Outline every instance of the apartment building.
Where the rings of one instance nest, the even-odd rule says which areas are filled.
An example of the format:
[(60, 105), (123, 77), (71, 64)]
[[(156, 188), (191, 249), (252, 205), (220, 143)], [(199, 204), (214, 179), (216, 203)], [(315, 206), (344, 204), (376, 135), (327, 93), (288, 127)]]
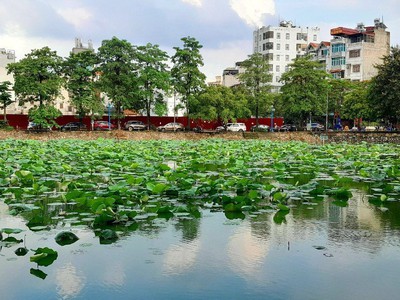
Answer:
[(289, 65), (296, 57), (305, 55), (309, 43), (319, 43), (320, 41), (319, 37), (320, 29), (317, 27), (306, 27), (304, 28), (296, 26), (291, 21), (281, 21), (279, 26), (273, 26), (261, 27), (253, 32), (253, 49), (254, 53), (261, 53), (269, 60), (270, 70), (273, 76), (271, 84), (273, 91), (278, 92), (282, 84), (280, 80), (283, 73), (287, 71)]
[(330, 48), (330, 56), (327, 56), (327, 70), (336, 78), (342, 78), (354, 81), (361, 81), (368, 80), (377, 75), (377, 69), (373, 66), (382, 63), (382, 57), (390, 53), (390, 32), (386, 31), (387, 26), (379, 19), (374, 19), (374, 26), (365, 26), (360, 22), (355, 29), (340, 27), (331, 29), (332, 38)]

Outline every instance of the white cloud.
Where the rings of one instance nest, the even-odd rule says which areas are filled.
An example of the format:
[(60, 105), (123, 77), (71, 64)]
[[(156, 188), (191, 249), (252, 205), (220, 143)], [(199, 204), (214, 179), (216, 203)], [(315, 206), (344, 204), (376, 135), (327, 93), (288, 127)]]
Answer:
[(82, 28), (91, 21), (92, 21), (93, 17), (92, 13), (90, 13), (87, 9), (80, 7), (82, 8), (70, 8), (57, 10), (57, 13), (63, 17), (66, 22), (70, 23), (75, 26), (74, 27), (78, 29)]
[(202, 0), (182, 0), (182, 2), (191, 4), (192, 5), (200, 7), (202, 6)]
[(240, 18), (246, 22), (249, 26), (256, 27), (262, 27), (263, 25), (264, 16), (267, 14), (274, 15), (275, 13), (275, 4), (274, 0), (230, 0), (230, 5), (233, 10), (237, 13)]

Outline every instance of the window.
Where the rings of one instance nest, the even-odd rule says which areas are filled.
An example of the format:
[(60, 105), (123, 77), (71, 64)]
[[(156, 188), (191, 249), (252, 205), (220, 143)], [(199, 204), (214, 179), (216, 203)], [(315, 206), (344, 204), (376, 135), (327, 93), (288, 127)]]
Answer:
[(64, 107), (63, 103), (60, 103), (59, 107), (60, 105), (60, 109), (63, 109)]
[(279, 39), (281, 38), (281, 34), (279, 33), (278, 32), (276, 36), (278, 40)]
[(317, 35), (313, 35), (313, 41), (317, 41)]
[(276, 55), (276, 61), (280, 61), (280, 55), (278, 55), (280, 54)]
[(297, 40), (303, 40), (307, 41), (307, 34), (301, 33), (297, 33)]
[(276, 82), (279, 82), (280, 80), (280, 76), (276, 76)]
[(352, 70), (355, 74), (356, 73), (360, 72), (360, 64), (357, 64), (352, 66)]
[(280, 72), (280, 65), (276, 65), (276, 72)]
[(360, 49), (356, 50), (350, 50), (349, 53), (349, 57), (351, 58), (360, 57)]
[(346, 62), (344, 57), (338, 57), (336, 58), (332, 58), (332, 66), (338, 66), (345, 65)]
[(72, 106), (68, 106), (68, 112), (72, 112)]
[(290, 33), (286, 33), (286, 39), (289, 40), (290, 38)]
[(332, 53), (343, 52), (346, 50), (345, 45), (346, 44), (333, 44), (332, 47)]
[(273, 60), (273, 53), (268, 53), (263, 55), (264, 59), (269, 60), (269, 61)]
[(289, 66), (285, 66), (285, 72), (288, 72), (289, 70)]
[(274, 32), (272, 31), (267, 31), (269, 32), (265, 32), (263, 33), (263, 37), (264, 41), (266, 39), (270, 39), (274, 37)]
[(276, 50), (280, 50), (280, 44), (278, 42), (276, 45)]
[(285, 50), (289, 50), (289, 44), (285, 44)]
[(269, 64), (269, 71), (271, 71), (272, 73), (273, 69), (273, 64)]
[(264, 43), (263, 46), (263, 51), (268, 50), (274, 49), (273, 48), (273, 43), (271, 42), (266, 42), (268, 43)]
[(289, 61), (289, 55), (285, 55), (285, 61)]

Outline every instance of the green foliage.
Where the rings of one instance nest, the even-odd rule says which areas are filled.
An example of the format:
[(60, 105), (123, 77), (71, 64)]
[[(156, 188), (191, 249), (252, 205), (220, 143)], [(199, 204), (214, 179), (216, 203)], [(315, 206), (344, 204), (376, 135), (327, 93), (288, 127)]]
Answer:
[(6, 124), (7, 122), (7, 116), (6, 109), (10, 104), (14, 102), (12, 99), (11, 93), (10, 90), (11, 82), (7, 81), (2, 81), (4, 82), (0, 82), (0, 109), (3, 109), (3, 119)]
[(54, 250), (47, 247), (43, 248), (39, 248), (35, 250), (33, 250), (35, 254), (30, 257), (30, 262), (35, 262), (39, 266), (48, 266), (52, 264), (58, 257), (58, 252)]
[(281, 101), (282, 101), (281, 107), (283, 107), (284, 117), (294, 120), (300, 120), (304, 122), (310, 114), (320, 116), (326, 114), (326, 100), (328, 88), (328, 83), (327, 78), (330, 76), (323, 69), (320, 63), (312, 60), (308, 57), (300, 57), (295, 59), (293, 63), (289, 65), (290, 69), (282, 75), (281, 80), (284, 84), (281, 89), (282, 95)]
[(382, 118), (387, 119), (394, 123), (396, 123), (400, 114), (400, 92), (399, 94), (400, 86), (400, 47), (393, 47), (390, 54), (383, 57), (383, 63), (375, 66), (378, 70), (378, 74), (373, 78), (372, 78), (368, 96), (371, 105), (374, 109), (377, 118)]
[(110, 40), (103, 40), (101, 45), (98, 50), (99, 65), (96, 71), (99, 71), (100, 77), (97, 83), (98, 88), (110, 98), (115, 109), (115, 115), (118, 120), (118, 128), (121, 129), (120, 120), (123, 116), (123, 107), (127, 108), (136, 107), (135, 87), (137, 84), (137, 77), (134, 64), (135, 52), (132, 44), (125, 40), (121, 40), (115, 37)]
[(234, 89), (227, 87), (217, 85), (219, 86), (207, 86), (201, 93), (197, 99), (193, 102), (192, 111), (194, 118), (200, 118), (204, 120), (219, 120), (226, 123), (231, 120), (235, 120), (238, 118), (247, 117), (251, 114), (247, 107), (247, 101), (238, 88)]
[(73, 233), (69, 231), (65, 231), (58, 233), (55, 238), (56, 243), (62, 246), (72, 244), (78, 240), (79, 238)]
[(45, 46), (43, 49), (33, 50), (18, 62), (7, 65), (8, 72), (13, 74), (15, 82), (13, 89), (14, 89), (16, 96), (21, 104), (28, 102), (38, 102), (40, 107), (43, 104), (50, 104), (60, 95), (60, 91), (62, 84), (61, 70), (62, 64), (62, 58), (58, 56), (56, 52)]
[(90, 114), (93, 116), (95, 113), (104, 113), (104, 106), (95, 87), (96, 72), (95, 67), (99, 62), (97, 56), (91, 51), (85, 51), (77, 54), (71, 53), (69, 57), (63, 62), (63, 72), (66, 80), (65, 82), (65, 86), (68, 92), (71, 103), (76, 109), (79, 118), (82, 118)]
[(149, 43), (144, 46), (137, 46), (135, 52), (135, 60), (138, 76), (137, 80), (138, 96), (140, 100), (140, 104), (146, 112), (148, 126), (150, 123), (150, 116), (151, 112), (156, 106), (157, 103), (159, 109), (161, 104), (165, 103), (164, 99), (164, 95), (168, 93), (170, 89), (170, 75), (167, 64), (168, 56), (166, 52), (160, 49), (158, 45), (153, 45)]
[(60, 126), (54, 120), (62, 115), (62, 113), (52, 105), (45, 105), (43, 104), (38, 107), (36, 106), (30, 109), (28, 113), (29, 119), (30, 120), (35, 123), (38, 127), (38, 128), (45, 129), (50, 128), (54, 126), (56, 127)]
[(368, 96), (368, 90), (371, 83), (367, 81), (359, 82), (352, 82), (342, 81), (347, 83), (349, 89), (344, 96), (341, 109), (341, 117), (345, 119), (363, 118), (363, 120), (368, 120), (375, 121), (376, 115), (374, 112), (374, 107), (371, 107), (369, 102), (367, 98)]
[(258, 124), (259, 115), (266, 115), (272, 103), (272, 98), (270, 92), (271, 88), (270, 83), (272, 79), (272, 76), (269, 71), (269, 65), (268, 61), (262, 54), (257, 52), (249, 56), (247, 60), (243, 61), (241, 66), (244, 68), (244, 72), (239, 74), (239, 79), (242, 85), (248, 90), (249, 94), (249, 107), (252, 113), (256, 118), (256, 124)]
[(180, 96), (185, 107), (188, 120), (188, 124), (190, 124), (190, 115), (192, 103), (199, 93), (205, 86), (205, 82), (206, 76), (201, 72), (199, 68), (204, 65), (202, 56), (200, 52), (202, 46), (194, 37), (185, 37), (180, 40), (183, 41), (183, 48), (178, 47), (174, 47), (175, 53), (171, 58), (173, 65), (171, 70), (172, 84), (175, 90)]

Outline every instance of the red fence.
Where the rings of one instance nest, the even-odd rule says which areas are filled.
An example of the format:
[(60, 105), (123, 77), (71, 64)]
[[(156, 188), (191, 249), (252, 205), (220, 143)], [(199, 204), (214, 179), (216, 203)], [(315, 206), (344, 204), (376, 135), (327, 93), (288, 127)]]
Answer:
[[(187, 126), (188, 118), (186, 117), (172, 117), (168, 116), (164, 117), (152, 116), (150, 118), (150, 123), (156, 127), (175, 121), (181, 123), (185, 126)], [(17, 129), (24, 130), (27, 128), (28, 122), (28, 116), (19, 114), (10, 114), (6, 116), (10, 125)], [(218, 126), (222, 125), (221, 122), (215, 121), (208, 121), (196, 119), (194, 120), (191, 119), (190, 124), (190, 128), (194, 128), (199, 126), (206, 130), (213, 130)], [(63, 125), (69, 122), (74, 122), (79, 121), (77, 117), (73, 115), (65, 115), (56, 119), (57, 124)], [(126, 121), (131, 120), (138, 120), (143, 122), (143, 123), (147, 124), (147, 116), (127, 116), (120, 121), (122, 126)], [(256, 124), (256, 118), (248, 118), (246, 119), (238, 119), (237, 122), (245, 123), (248, 131), (251, 127)], [(271, 126), (271, 118), (259, 118), (259, 124)], [(273, 123), (280, 127), (283, 123), (283, 118), (278, 117), (273, 119)], [(82, 121), (89, 129), (91, 125), (90, 118), (86, 116)], [(117, 120), (115, 119), (110, 120), (113, 124), (117, 124)], [(104, 116), (101, 120), (108, 120), (108, 116)]]

